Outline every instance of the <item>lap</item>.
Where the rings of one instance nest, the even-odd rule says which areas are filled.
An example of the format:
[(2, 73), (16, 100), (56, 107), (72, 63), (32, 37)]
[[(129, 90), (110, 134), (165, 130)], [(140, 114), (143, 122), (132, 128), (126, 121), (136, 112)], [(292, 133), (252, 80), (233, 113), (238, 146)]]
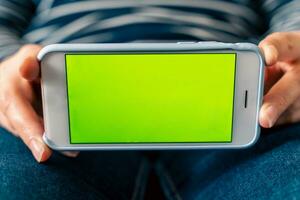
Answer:
[(270, 131), (265, 131), (256, 145), (248, 149), (240, 150), (208, 150), (186, 151), (178, 151), (164, 152), (156, 166), (157, 172), (161, 178), (161, 182), (166, 196), (170, 199), (176, 199), (180, 198), (187, 199), (250, 199), (254, 198), (265, 199), (286, 199), (295, 197), (299, 198), (300, 190), (300, 124), (277, 128)]
[[(274, 129), (262, 136), (257, 144), (251, 148), (242, 150), (226, 150), (170, 151), (162, 152), (159, 160), (155, 166), (165, 193), (169, 199), (249, 199), (253, 198), (268, 199), (276, 199), (294, 197), (299, 194), (300, 182), (300, 125), (292, 125), (292, 126)], [(60, 198), (83, 199), (129, 199), (134, 195), (138, 197), (145, 186), (149, 166), (143, 157), (137, 152), (81, 152), (78, 158), (70, 159), (55, 153), (47, 163), (39, 164), (35, 162), (29, 151), (21, 141), (0, 129), (0, 199), (56, 199)]]
[(28, 149), (21, 141), (0, 128), (0, 198), (3, 199), (93, 199), (131, 199), (133, 196), (138, 197), (142, 195), (143, 185), (147, 176), (148, 165), (146, 160), (137, 152), (116, 151), (114, 152), (109, 151), (93, 152), (81, 152), (79, 156), (74, 159), (65, 157), (56, 152), (45, 165), (36, 163)]

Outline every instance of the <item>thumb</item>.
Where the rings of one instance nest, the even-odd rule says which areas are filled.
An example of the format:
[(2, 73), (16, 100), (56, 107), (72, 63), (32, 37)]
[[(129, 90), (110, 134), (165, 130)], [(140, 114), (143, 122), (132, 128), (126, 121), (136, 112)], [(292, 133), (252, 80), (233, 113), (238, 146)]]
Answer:
[(270, 35), (260, 42), (259, 46), (264, 54), (266, 62), (268, 66), (274, 65), (277, 61), (282, 61), (289, 62), (294, 61), (294, 60), (299, 58), (300, 46), (300, 32), (278, 32)]
[(20, 60), (19, 67), (19, 71), (22, 77), (28, 80), (28, 81), (32, 81), (38, 79), (40, 72), (39, 66), (39, 62), (37, 59), (37, 55), (38, 53), (41, 49), (41, 47), (37, 45), (27, 45), (23, 47), (22, 47), (17, 54), (18, 58), (19, 62)]

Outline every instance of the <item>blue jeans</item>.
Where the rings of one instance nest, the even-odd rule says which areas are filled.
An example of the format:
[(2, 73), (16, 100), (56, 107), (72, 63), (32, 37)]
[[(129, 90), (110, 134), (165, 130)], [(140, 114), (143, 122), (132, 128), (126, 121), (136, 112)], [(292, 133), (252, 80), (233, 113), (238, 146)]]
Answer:
[(109, 151), (97, 152), (81, 152), (79, 156), (74, 159), (63, 156), (57, 152), (44, 164), (39, 164), (35, 161), (30, 152), (21, 141), (0, 128), (0, 200), (12, 199), (17, 200), (47, 199), (51, 200), (62, 199), (70, 199), (74, 200), (85, 199), (114, 199), (118, 200), (127, 199), (142, 199), (143, 193), (147, 182), (149, 167), (147, 160), (138, 152), (118, 151), (113, 152)]
[(256, 145), (251, 148), (242, 150), (214, 150), (180, 151), (166, 151), (158, 152), (159, 156), (152, 164), (145, 155), (140, 152), (134, 151), (128, 152), (124, 151), (106, 152), (81, 152), (78, 158), (73, 159), (62, 156), (58, 153), (54, 154), (46, 164), (37, 164), (21, 141), (1, 129), (0, 134), (0, 199), (143, 199), (150, 169), (154, 169), (159, 179), (160, 186), (166, 199), (300, 199), (300, 124), (273, 129), (265, 132)]
[(167, 199), (222, 199), (260, 199), (265, 200), (280, 199), (300, 199), (300, 124), (297, 124), (268, 130), (264, 130), (260, 139), (256, 145), (248, 149), (240, 150), (218, 150), (163, 152), (155, 167), (160, 179), (161, 184)]

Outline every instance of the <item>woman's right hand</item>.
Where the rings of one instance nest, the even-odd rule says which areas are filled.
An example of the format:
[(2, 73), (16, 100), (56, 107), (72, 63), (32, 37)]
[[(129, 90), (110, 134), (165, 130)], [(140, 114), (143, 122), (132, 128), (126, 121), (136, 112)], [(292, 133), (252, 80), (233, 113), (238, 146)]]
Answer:
[(46, 161), (50, 156), (52, 152), (42, 140), (42, 135), (44, 131), (43, 124), (43, 120), (40, 114), (41, 114), (40, 79), (39, 63), (37, 59), (37, 55), (41, 48), (39, 45), (25, 45), (16, 53), (4, 61), (0, 65), (0, 125), (8, 130), (15, 135), (20, 137), (31, 151), (37, 161), (40, 162)]

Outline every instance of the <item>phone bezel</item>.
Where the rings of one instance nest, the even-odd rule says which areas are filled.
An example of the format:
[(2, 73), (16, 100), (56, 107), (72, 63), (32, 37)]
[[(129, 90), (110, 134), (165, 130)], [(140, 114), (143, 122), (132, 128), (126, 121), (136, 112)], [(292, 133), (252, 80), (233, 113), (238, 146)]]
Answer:
[[(230, 44), (235, 46), (228, 48), (228, 44), (211, 43), (207, 44), (201, 44), (197, 43), (193, 44), (171, 44), (166, 44), (58, 44), (45, 47), (40, 53), (38, 58), (41, 60), (41, 79), (43, 102), (43, 109), (45, 129), (44, 140), (51, 148), (58, 150), (80, 150), (115, 149), (180, 149), (203, 148), (242, 148), (250, 146), (255, 143), (259, 136), (260, 129), (258, 125), (258, 113), (262, 97), (263, 60), (256, 46), (244, 43), (240, 44)], [(236, 53), (237, 57), (236, 63), (235, 86), (233, 124), (232, 142), (228, 143), (147, 143), (89, 144), (70, 144), (69, 132), (67, 94), (65, 64), (65, 54), (124, 54), (147, 53), (188, 53), (186, 52), (201, 53)], [(248, 102), (247, 108), (244, 108), (244, 92), (248, 90)]]

